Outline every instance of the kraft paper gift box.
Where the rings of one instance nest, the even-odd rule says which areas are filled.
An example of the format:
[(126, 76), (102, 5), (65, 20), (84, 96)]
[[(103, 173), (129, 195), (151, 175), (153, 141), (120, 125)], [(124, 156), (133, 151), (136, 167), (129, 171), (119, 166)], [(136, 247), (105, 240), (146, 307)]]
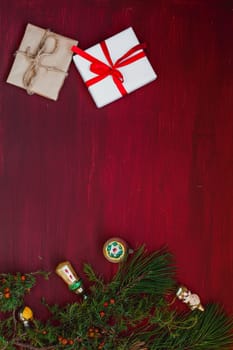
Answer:
[(57, 34), (48, 30), (43, 29), (32, 24), (28, 24), (25, 33), (18, 50), (10, 73), (7, 79), (7, 83), (26, 89), (29, 94), (37, 94), (49, 98), (53, 100), (57, 100), (59, 92), (67, 75), (67, 71), (72, 59), (71, 46), (77, 45), (77, 41)]
[(130, 27), (125, 30), (90, 48), (84, 51), (77, 47), (72, 47), (72, 51), (77, 54), (73, 58), (74, 62), (97, 106), (102, 107), (143, 86), (155, 80), (157, 76), (152, 67), (143, 50), (145, 44), (140, 44), (133, 29)]

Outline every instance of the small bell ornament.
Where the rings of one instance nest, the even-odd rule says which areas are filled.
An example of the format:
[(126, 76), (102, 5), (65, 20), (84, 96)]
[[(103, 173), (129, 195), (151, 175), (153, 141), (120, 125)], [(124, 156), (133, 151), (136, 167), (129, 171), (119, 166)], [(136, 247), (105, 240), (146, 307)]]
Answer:
[(201, 304), (201, 302), (199, 296), (196, 294), (191, 293), (185, 286), (180, 286), (176, 294), (177, 298), (188, 305), (189, 306), (191, 310), (193, 310), (197, 309), (201, 311), (204, 311), (204, 307)]
[(33, 312), (30, 307), (26, 306), (22, 308), (19, 312), (19, 319), (23, 324), (25, 328), (31, 327), (30, 326), (33, 319)]
[(77, 294), (83, 295), (84, 299), (88, 298), (87, 297), (84, 293), (84, 289), (83, 284), (81, 279), (77, 274), (72, 266), (70, 262), (66, 261), (61, 263), (56, 267), (56, 272), (64, 281), (68, 286), (70, 290)]
[(132, 254), (133, 250), (129, 248), (127, 242), (122, 239), (117, 237), (113, 237), (113, 238), (108, 239), (105, 243), (103, 247), (103, 253), (105, 258), (110, 262), (114, 263), (118, 263), (123, 261), (127, 259), (128, 254)]

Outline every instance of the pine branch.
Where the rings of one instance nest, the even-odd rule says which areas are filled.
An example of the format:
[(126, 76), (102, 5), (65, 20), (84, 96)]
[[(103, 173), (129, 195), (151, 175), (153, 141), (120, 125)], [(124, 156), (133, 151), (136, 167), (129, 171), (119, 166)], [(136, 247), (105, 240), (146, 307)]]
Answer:
[(161, 330), (154, 333), (155, 336), (151, 345), (152, 350), (170, 349), (174, 350), (220, 350), (230, 349), (230, 347), (233, 343), (233, 336), (232, 332), (233, 328), (233, 323), (232, 319), (228, 318), (224, 312), (216, 305), (207, 305), (205, 312), (201, 313), (198, 311), (194, 311), (188, 314), (177, 314), (170, 328)]
[(229, 319), (224, 312), (219, 306), (214, 304), (206, 306), (205, 312), (199, 314), (197, 323), (193, 332), (189, 331), (189, 344), (191, 344), (193, 350), (199, 350), (206, 349), (210, 350), (219, 349), (223, 350), (229, 348), (233, 341), (233, 336), (232, 332), (233, 326), (233, 319)]
[(104, 286), (103, 279), (100, 277), (98, 277), (91, 266), (92, 265), (86, 264), (84, 264), (83, 270), (87, 277), (89, 281), (95, 284), (97, 286), (95, 287), (102, 288)]
[[(25, 328), (17, 316), (18, 309), (24, 305), (24, 297), (28, 291), (36, 282), (37, 273), (25, 274), (0, 274), (0, 310), (2, 314), (0, 320), (0, 350), (14, 350), (20, 347), (30, 350), (48, 350), (52, 349), (69, 350), (165, 350), (229, 350), (233, 344), (233, 319), (227, 316), (221, 308), (216, 305), (206, 305), (204, 313), (198, 310), (181, 313), (171, 304), (166, 300), (167, 293), (175, 293), (174, 267), (171, 254), (164, 250), (148, 254), (141, 246), (128, 261), (121, 264), (117, 273), (110, 283), (105, 284), (102, 278), (97, 275), (89, 264), (84, 265), (84, 271), (92, 285), (87, 300), (67, 304), (64, 308), (57, 305), (48, 305), (43, 298), (42, 302), (51, 314), (51, 318), (44, 323), (34, 318), (31, 328)], [(37, 274), (43, 274), (46, 278), (48, 274), (41, 271)], [(10, 315), (4, 311), (11, 311)]]
[(15, 341), (17, 342), (14, 342), (14, 345), (21, 348), (25, 349), (34, 350), (47, 350), (54, 349), (54, 345), (50, 346), (40, 347), (36, 347), (29, 344), (19, 342)]
[(143, 293), (156, 295), (160, 296), (167, 292), (174, 290), (175, 283), (173, 279), (174, 275), (174, 266), (173, 266), (171, 254), (164, 250), (158, 251), (147, 255), (143, 246), (135, 252), (133, 257), (128, 262), (121, 265), (109, 288), (118, 289), (118, 294), (124, 293), (124, 295), (131, 294), (136, 294)]

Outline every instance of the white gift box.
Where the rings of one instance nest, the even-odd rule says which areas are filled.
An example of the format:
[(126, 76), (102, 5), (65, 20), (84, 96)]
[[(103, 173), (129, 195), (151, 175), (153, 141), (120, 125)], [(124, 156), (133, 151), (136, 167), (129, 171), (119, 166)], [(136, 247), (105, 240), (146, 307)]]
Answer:
[[(84, 51), (75, 47), (72, 48), (73, 52), (77, 53), (73, 58), (74, 62), (84, 81), (98, 108), (102, 107), (120, 98), (124, 95), (130, 93), (139, 88), (155, 80), (157, 76), (152, 67), (143, 50), (139, 45), (139, 42), (133, 29), (131, 27), (105, 40), (104, 44), (110, 56), (109, 60), (108, 55), (103, 48), (102, 43), (95, 45)], [(92, 69), (92, 64), (100, 63), (100, 68), (103, 62), (104, 73), (99, 69), (98, 74), (95, 69)], [(120, 60), (123, 64), (116, 64)], [(126, 58), (122, 57), (126, 54)], [(110, 63), (112, 60), (112, 66)]]

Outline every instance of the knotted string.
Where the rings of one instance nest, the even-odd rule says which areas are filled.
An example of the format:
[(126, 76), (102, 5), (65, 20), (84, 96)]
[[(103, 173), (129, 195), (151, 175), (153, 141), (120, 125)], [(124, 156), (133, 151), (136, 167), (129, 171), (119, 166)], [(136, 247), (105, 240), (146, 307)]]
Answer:
[[(48, 71), (60, 72), (61, 73), (65, 74), (66, 77), (68, 73), (56, 67), (52, 66), (45, 65), (41, 63), (42, 58), (46, 56), (49, 56), (53, 54), (57, 51), (58, 47), (58, 40), (56, 37), (56, 35), (51, 33), (49, 29), (47, 29), (44, 34), (38, 46), (37, 50), (34, 54), (30, 52), (31, 47), (29, 46), (27, 47), (25, 51), (17, 50), (15, 54), (20, 54), (24, 56), (30, 63), (30, 64), (23, 76), (23, 84), (28, 94), (31, 95), (33, 94), (32, 87), (33, 83), (38, 75), (39, 68), (44, 68)], [(54, 44), (53, 48), (49, 51), (45, 51), (46, 43), (46, 41), (50, 38), (54, 39)]]

